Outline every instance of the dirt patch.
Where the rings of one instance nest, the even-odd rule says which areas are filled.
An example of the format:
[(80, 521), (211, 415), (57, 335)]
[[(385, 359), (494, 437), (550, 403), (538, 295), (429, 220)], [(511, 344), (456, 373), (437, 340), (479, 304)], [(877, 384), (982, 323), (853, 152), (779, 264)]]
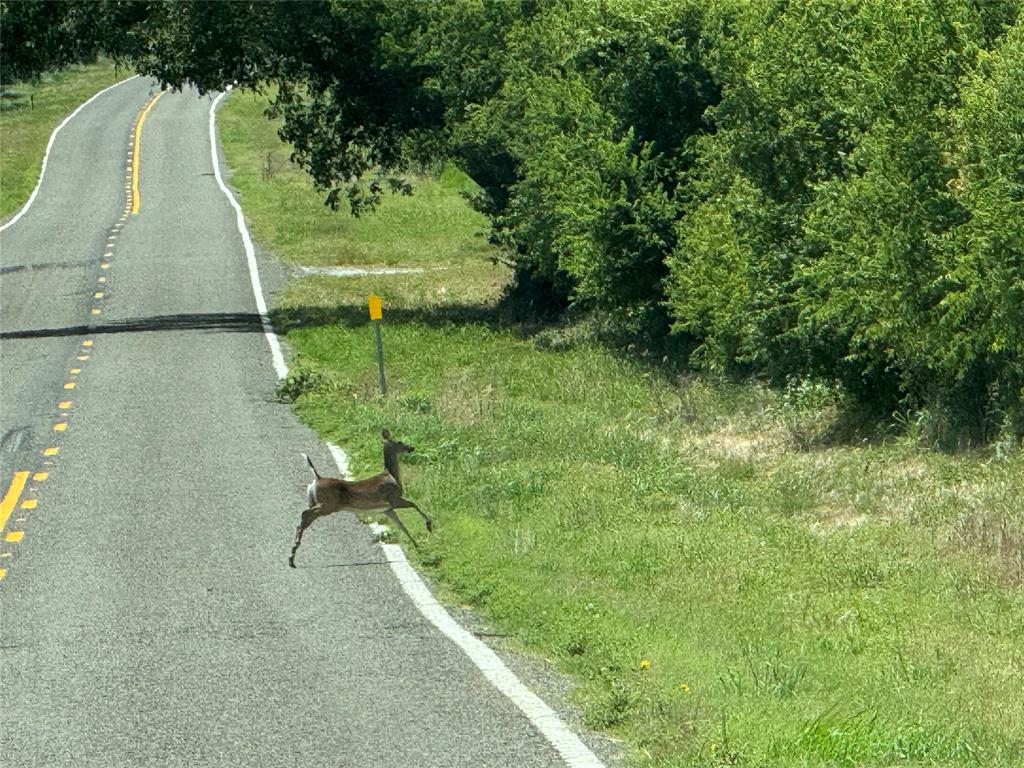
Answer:
[(817, 509), (817, 519), (809, 525), (811, 532), (820, 536), (827, 536), (838, 532), (853, 530), (867, 523), (870, 519), (868, 515), (851, 507), (825, 506)]
[(1018, 586), (1024, 585), (1024, 528), (1013, 520), (980, 512), (971, 512), (960, 517), (950, 530), (949, 543), (954, 549), (980, 551), (993, 559), (1001, 577), (1009, 583)]
[(780, 433), (766, 432), (752, 434), (735, 432), (727, 429), (717, 431), (701, 436), (695, 441), (696, 451), (718, 460), (756, 461), (776, 456), (784, 446), (784, 438)]
[(449, 373), (436, 399), (436, 409), (439, 416), (459, 426), (471, 426), (479, 422), (491, 410), (499, 395), (498, 390), (492, 382), (485, 382), (468, 369), (459, 369)]

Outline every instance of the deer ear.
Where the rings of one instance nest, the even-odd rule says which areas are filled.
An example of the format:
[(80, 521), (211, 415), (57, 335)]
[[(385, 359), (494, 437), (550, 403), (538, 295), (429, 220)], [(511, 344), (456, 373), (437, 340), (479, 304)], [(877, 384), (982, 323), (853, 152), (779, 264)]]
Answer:
[(385, 429), (383, 429), (381, 433), (384, 440), (391, 440), (391, 436), (389, 430)]

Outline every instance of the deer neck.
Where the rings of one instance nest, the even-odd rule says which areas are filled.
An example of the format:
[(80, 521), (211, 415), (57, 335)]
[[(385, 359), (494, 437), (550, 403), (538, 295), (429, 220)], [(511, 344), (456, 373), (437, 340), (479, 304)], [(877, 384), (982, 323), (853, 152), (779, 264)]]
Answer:
[(399, 488), (401, 488), (400, 468), (397, 453), (385, 447), (384, 454), (384, 465), (386, 470), (395, 480), (398, 484)]

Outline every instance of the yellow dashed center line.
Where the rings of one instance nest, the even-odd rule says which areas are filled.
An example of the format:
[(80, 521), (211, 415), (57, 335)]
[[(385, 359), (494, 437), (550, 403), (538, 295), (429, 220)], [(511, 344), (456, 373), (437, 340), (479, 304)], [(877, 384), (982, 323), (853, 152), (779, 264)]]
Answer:
[[(108, 260), (113, 257), (115, 243), (129, 214), (136, 214), (140, 211), (139, 173), (142, 129), (148, 114), (164, 92), (160, 92), (150, 99), (141, 111), (135, 123), (132, 141), (129, 146), (131, 153), (126, 170), (126, 184), (127, 198), (123, 214), (109, 232), (99, 267), (105, 270), (111, 266)], [(13, 474), (9, 487), (0, 500), (0, 532), (5, 543), (17, 543), (22, 541), (25, 535), (23, 530), (5, 530), (14, 509), (35, 510), (39, 501), (35, 498), (23, 498), (29, 478), (36, 482), (42, 482), (48, 479), (50, 473), (46, 471), (18, 471)], [(83, 362), (89, 360), (94, 341), (90, 339), (83, 339), (76, 359)], [(47, 459), (40, 462), (47, 467), (52, 467), (55, 463), (49, 459), (58, 455), (60, 447), (52, 446), (44, 449), (41, 455)], [(97, 280), (98, 285), (93, 295), (94, 301), (105, 298), (106, 276), (100, 276)], [(53, 432), (62, 433), (68, 430), (70, 422), (61, 420), (52, 423)], [(71, 400), (62, 400), (57, 405), (59, 411), (69, 411), (73, 405)], [(75, 390), (76, 381), (65, 381), (62, 387), (66, 390)], [(82, 368), (69, 368), (69, 378), (81, 374)], [(5, 579), (8, 572), (7, 568), (0, 567), (0, 582)], [(101, 310), (94, 306), (89, 313), (94, 316), (101, 314)], [(35, 496), (37, 489), (33, 487), (28, 489), (29, 496)], [(0, 557), (11, 558), (11, 552), (0, 552)], [(15, 523), (25, 523), (25, 517), (18, 517)]]
[(27, 471), (18, 471), (14, 473), (10, 486), (0, 502), (0, 530), (3, 530), (12, 511), (16, 505), (27, 482), (30, 473)]
[(140, 148), (142, 127), (150, 111), (157, 101), (166, 91), (161, 91), (149, 101), (140, 114), (136, 124), (134, 136), (132, 160), (131, 199), (131, 214), (138, 214), (140, 206), (139, 181)]

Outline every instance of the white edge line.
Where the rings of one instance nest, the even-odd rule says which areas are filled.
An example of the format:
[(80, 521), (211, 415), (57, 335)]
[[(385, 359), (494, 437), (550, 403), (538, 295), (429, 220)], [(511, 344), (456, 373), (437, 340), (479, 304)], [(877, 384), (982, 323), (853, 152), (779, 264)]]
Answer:
[(570, 768), (604, 768), (600, 760), (539, 696), (528, 689), (488, 646), (457, 623), (437, 601), (406, 559), (400, 546), (392, 544), (382, 544), (385, 556), (403, 589), (424, 617), (464, 652), (493, 685), (514, 703), (555, 749)]
[[(403, 551), (398, 545), (381, 544), (386, 559), (403, 589), (423, 616), (468, 656), (486, 678), (521, 711), (561, 756), (568, 768), (606, 768), (599, 759), (541, 698), (528, 689), (489, 647), (458, 624), (433, 596), (426, 585), (406, 559)], [(278, 340), (272, 329), (263, 296), (252, 244), (240, 205), (224, 183), (220, 172), (217, 151), (215, 111), (226, 92), (216, 98), (210, 108), (210, 139), (215, 179), (236, 212), (236, 220), (244, 244), (257, 306), (274, 360), (274, 366), (279, 378), (285, 378), (288, 372)], [(341, 477), (350, 478), (349, 458), (339, 446), (328, 442), (328, 447), (337, 465)], [(379, 528), (372, 528), (374, 533), (380, 533)]]
[(35, 200), (37, 196), (42, 183), (51, 150), (57, 136), (64, 126), (89, 104), (108, 91), (140, 76), (134, 75), (100, 90), (70, 113), (53, 131), (46, 146), (37, 183), (28, 200), (14, 216), (0, 227), (0, 233), (15, 223), (27, 212)]
[(217, 183), (236, 213), (236, 223), (243, 242), (253, 291), (264, 334), (270, 347), (274, 368), (279, 379), (287, 378), (288, 372), (280, 343), (271, 325), (261, 283), (252, 242), (246, 226), (242, 209), (232, 193), (225, 183), (220, 171), (220, 162), (218, 154), (215, 116), (217, 107), (226, 95), (227, 91), (219, 94), (211, 105), (209, 113), (209, 133), (213, 171)]
[(351, 474), (347, 454), (338, 446), (332, 443), (327, 443), (328, 447), (337, 466), (340, 474), (339, 476), (344, 479), (351, 479)]

